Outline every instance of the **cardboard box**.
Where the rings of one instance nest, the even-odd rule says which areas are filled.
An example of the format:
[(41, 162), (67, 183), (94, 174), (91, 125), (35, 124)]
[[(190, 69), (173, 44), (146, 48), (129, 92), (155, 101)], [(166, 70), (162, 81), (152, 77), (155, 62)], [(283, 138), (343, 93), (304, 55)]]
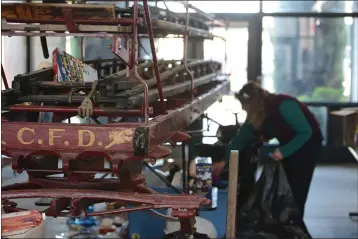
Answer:
[(349, 147), (358, 148), (358, 108), (343, 108), (343, 109), (336, 111), (329, 112), (336, 117), (340, 117), (342, 119), (341, 124), (343, 136), (342, 134), (343, 144), (343, 145)]
[(93, 82), (98, 79), (98, 75), (97, 70), (84, 63), (80, 60), (61, 50), (57, 48), (53, 51), (53, 67), (55, 78), (55, 80), (62, 82), (71, 83), (76, 83)]

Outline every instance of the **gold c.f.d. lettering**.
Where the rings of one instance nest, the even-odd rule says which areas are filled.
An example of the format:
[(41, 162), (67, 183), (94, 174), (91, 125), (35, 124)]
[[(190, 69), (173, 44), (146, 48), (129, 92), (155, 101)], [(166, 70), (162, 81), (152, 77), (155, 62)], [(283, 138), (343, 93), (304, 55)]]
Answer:
[(54, 139), (57, 138), (61, 138), (61, 136), (59, 135), (55, 135), (55, 132), (65, 132), (65, 129), (49, 129), (49, 146), (53, 146), (54, 144)]
[(29, 141), (24, 141), (23, 136), (24, 132), (27, 131), (31, 132), (34, 136), (35, 134), (34, 129), (25, 127), (20, 129), (19, 129), (17, 133), (17, 138), (20, 143), (24, 145), (32, 144), (34, 141), (33, 139)]
[[(87, 147), (88, 147), (92, 146), (95, 142), (95, 135), (92, 131), (88, 130), (79, 130), (78, 133), (78, 146)], [(87, 144), (84, 144), (84, 135), (85, 133), (89, 136), (89, 140)]]

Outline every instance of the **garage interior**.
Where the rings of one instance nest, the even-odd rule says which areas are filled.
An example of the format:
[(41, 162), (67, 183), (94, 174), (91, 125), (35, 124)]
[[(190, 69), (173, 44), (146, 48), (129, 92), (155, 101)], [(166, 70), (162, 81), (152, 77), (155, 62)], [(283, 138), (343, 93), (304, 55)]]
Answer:
[[(149, 153), (132, 154), (142, 159), (140, 170), (148, 187), (162, 194), (191, 193), (192, 167), (200, 156), (196, 149), (198, 144), (213, 145), (219, 141), (218, 131), (220, 127), (242, 125), (247, 115), (234, 95), (249, 81), (257, 81), (269, 92), (293, 96), (308, 106), (319, 122), (323, 138), (323, 150), (317, 161), (305, 209), (304, 221), (312, 238), (358, 238), (358, 1), (352, 1), (110, 1), (2, 1), (1, 63), (2, 67), (2, 160), (1, 181), (3, 198), (2, 217), (3, 226), (6, 214), (35, 209), (42, 217), (40, 226), (31, 226), (26, 229), (13, 227), (2, 229), (5, 238), (51, 238), (160, 238), (180, 229), (179, 223), (170, 223), (146, 210), (128, 211), (100, 216), (85, 216), (80, 213), (76, 219), (70, 215), (72, 204), (63, 216), (52, 216), (45, 210), (60, 198), (32, 196), (25, 199), (10, 196), (25, 183), (45, 178), (45, 174), (52, 173), (64, 178), (81, 174), (75, 172), (95, 170), (97, 180), (119, 178), (114, 172), (114, 161), (104, 161), (103, 171), (85, 164), (65, 164), (61, 157), (56, 157), (54, 169), (45, 162), (24, 160), (25, 155), (44, 150), (71, 154), (71, 150), (81, 153), (87, 149), (73, 148), (62, 142), (58, 132), (54, 144), (30, 143), (32, 139), (22, 134), (23, 148), (14, 143), (20, 128), (24, 127), (36, 137), (50, 138), (46, 130), (65, 125), (67, 132), (74, 129), (91, 131), (97, 137), (108, 126), (135, 129), (134, 124), (149, 130)], [(69, 87), (62, 98), (63, 91), (56, 87), (56, 93), (51, 92), (52, 82), (60, 82), (57, 78), (36, 80), (31, 74), (53, 74), (55, 57), (61, 50), (98, 71), (99, 93), (103, 87), (108, 95), (93, 98), (92, 114), (76, 112), (84, 97), (71, 92), (72, 102), (68, 103)], [(215, 205), (210, 209), (200, 209), (196, 221), (196, 231), (212, 238), (227, 238), (227, 214), (228, 186), (212, 186), (216, 188)], [(149, 104), (145, 106), (145, 96), (132, 95), (129, 107), (121, 109), (122, 104), (129, 104), (122, 95), (111, 88), (110, 78), (118, 78), (128, 89), (129, 94), (139, 86), (129, 82), (139, 78), (130, 73), (134, 68), (148, 83)], [(134, 7), (138, 3), (138, 17), (142, 21), (133, 21), (129, 24), (97, 24), (80, 4), (107, 6), (115, 11), (115, 19), (136, 19)], [(268, 154), (278, 148), (279, 142), (274, 139), (263, 144), (256, 156), (259, 163), (257, 179)], [(30, 15), (25, 10), (36, 12), (47, 3), (54, 9), (72, 8), (70, 18), (64, 12), (46, 11)], [(113, 201), (88, 207), (88, 212), (114, 209)], [(27, 187), (26, 190), (57, 190), (57, 185), (47, 182), (45, 187)], [(79, 183), (71, 181), (64, 189), (82, 190)], [(95, 158), (102, 143), (88, 154)], [(180, 138), (190, 137), (172, 144), (170, 137)], [(63, 140), (78, 135), (62, 133)], [(173, 124), (161, 122), (160, 117), (171, 119)], [(161, 214), (170, 215), (170, 210), (160, 208)], [(181, 69), (179, 75), (169, 75), (176, 68)], [(92, 138), (88, 134), (82, 144), (88, 143)], [(40, 17), (58, 13), (53, 19)], [(80, 86), (90, 92), (93, 85)], [(130, 44), (135, 38), (138, 42), (135, 48)], [(146, 128), (146, 120), (155, 126)], [(53, 25), (63, 30), (51, 31)], [(25, 4), (23, 8), (16, 8), (16, 4)], [(46, 87), (35, 81), (47, 82)], [(184, 108), (190, 113), (179, 114)], [(20, 24), (34, 24), (32, 28)], [(117, 96), (110, 98), (110, 90)], [(139, 168), (128, 164), (128, 169)], [(59, 142), (67, 146), (56, 147)], [(158, 89), (163, 89), (165, 99)], [(116, 106), (106, 106), (114, 101)], [(128, 112), (119, 116), (118, 111)], [(140, 115), (134, 115), (138, 107)], [(149, 155), (156, 159), (148, 161)], [(90, 19), (81, 22), (81, 17)], [(173, 131), (183, 131), (182, 135)], [(163, 88), (159, 82), (162, 77)], [(138, 57), (134, 52), (137, 47)]]

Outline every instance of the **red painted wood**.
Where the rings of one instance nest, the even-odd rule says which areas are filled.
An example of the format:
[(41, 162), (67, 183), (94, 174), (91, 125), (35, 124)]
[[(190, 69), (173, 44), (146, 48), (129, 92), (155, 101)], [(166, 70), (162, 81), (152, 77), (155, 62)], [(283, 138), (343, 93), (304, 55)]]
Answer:
[(183, 130), (198, 118), (211, 105), (218, 100), (219, 97), (223, 95), (223, 93), (228, 92), (230, 86), (229, 82), (224, 82), (211, 89), (205, 93), (202, 94), (191, 102), (185, 105), (175, 109), (167, 110), (167, 114), (163, 115), (160, 115), (156, 117), (148, 123), (150, 139), (150, 143), (149, 152), (156, 148), (159, 145), (170, 140), (173, 136), (177, 135), (178, 131)]
[(91, 151), (114, 152), (118, 151), (123, 152), (133, 152), (133, 140), (135, 127), (139, 124), (122, 124), (119, 126), (113, 125), (92, 125), (70, 124), (53, 124), (26, 122), (2, 122), (2, 150), (6, 150), (10, 151), (17, 150), (37, 150), (66, 151), (72, 152), (75, 151)]
[[(9, 107), (10, 112), (11, 111), (26, 112), (52, 112), (56, 114), (70, 114), (77, 115), (78, 111), (78, 107), (62, 106), (49, 106), (27, 105), (13, 105)], [(107, 108), (94, 107), (93, 111), (93, 115), (98, 116), (109, 116), (107, 115), (126, 117), (137, 117), (142, 115), (142, 110), (138, 109), (129, 109)]]
[(2, 122), (2, 152), (17, 152), (23, 154), (24, 151), (34, 151), (45, 150), (55, 152), (64, 152), (72, 154), (89, 151), (95, 151), (112, 154), (117, 153), (132, 155), (133, 151), (133, 138), (136, 127), (149, 127), (149, 152), (151, 152), (163, 143), (167, 142), (181, 130), (185, 128), (204, 112), (211, 104), (215, 102), (220, 95), (228, 90), (229, 83), (227, 82), (218, 85), (186, 105), (176, 109), (168, 110), (167, 114), (157, 116), (150, 121), (148, 125), (131, 123), (123, 123), (107, 125), (62, 124), (54, 123), (50, 124), (30, 122)]
[(197, 195), (179, 195), (147, 194), (138, 194), (119, 192), (112, 192), (97, 190), (73, 189), (30, 189), (26, 190), (15, 190), (2, 192), (1, 197), (3, 199), (28, 198), (60, 198), (83, 199), (93, 199), (112, 200), (135, 203), (145, 204), (149, 205), (152, 204), (154, 208), (171, 208), (180, 209), (184, 208), (189, 209), (197, 209), (201, 205), (206, 205), (210, 204), (210, 200), (206, 198), (201, 197)]

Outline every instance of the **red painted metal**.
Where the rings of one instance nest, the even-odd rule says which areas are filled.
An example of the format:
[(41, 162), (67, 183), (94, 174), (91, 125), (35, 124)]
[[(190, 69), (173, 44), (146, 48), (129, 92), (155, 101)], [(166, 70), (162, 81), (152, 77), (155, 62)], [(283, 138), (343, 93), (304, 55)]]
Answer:
[[(135, 21), (131, 18), (120, 18), (111, 20), (111, 19), (106, 20), (100, 19), (95, 21), (91, 20), (83, 19), (76, 19), (73, 21), (77, 24), (81, 24), (100, 25), (124, 25), (141, 24), (142, 22), (142, 18), (138, 17), (136, 21)], [(59, 20), (60, 19), (48, 19), (44, 20), (38, 19), (30, 20), (32, 19), (23, 19), (19, 18), (15, 20), (7, 20), (7, 22), (26, 23), (31, 23), (52, 24), (65, 24), (67, 20), (63, 19)]]
[(68, 124), (54, 123), (47, 123), (27, 122), (25, 126), (23, 122), (3, 122), (3, 128), (2, 141), (2, 150), (13, 152), (21, 150), (25, 151), (42, 150), (50, 150), (56, 152), (75, 152), (79, 153), (87, 150), (104, 152), (108, 154), (112, 152), (129, 153), (134, 149), (132, 145), (135, 129), (139, 124), (126, 124), (117, 126), (107, 125)]
[(148, 128), (150, 137), (149, 140), (150, 143), (148, 149), (148, 153), (152, 150), (157, 146), (167, 141), (173, 137), (180, 130), (184, 129), (197, 119), (207, 108), (219, 99), (221, 95), (222, 95), (229, 90), (229, 82), (224, 82), (214, 88), (196, 98), (192, 102), (180, 107), (175, 109), (167, 110), (167, 114), (158, 116), (151, 120), (146, 128)]
[[(28, 105), (13, 105), (7, 108), (11, 111), (24, 112), (52, 112), (56, 114), (77, 114), (78, 110), (78, 107), (62, 106), (48, 106)], [(93, 114), (95, 116), (109, 116), (132, 117), (137, 117), (142, 115), (142, 110), (138, 109), (128, 109), (108, 108), (104, 108), (94, 107)]]
[(76, 32), (78, 31), (78, 27), (73, 18), (72, 14), (72, 10), (70, 9), (62, 9), (63, 14), (66, 26), (68, 31), (71, 32)]
[(40, 188), (47, 189), (55, 188), (62, 189), (86, 189), (111, 191), (112, 190), (122, 191), (126, 188), (124, 184), (114, 179), (93, 179), (77, 183), (78, 184), (70, 184), (66, 178), (61, 177), (55, 178), (57, 177), (51, 177), (51, 179), (41, 178), (30, 179), (30, 181), (25, 183), (17, 184), (10, 185), (2, 187), (2, 191), (6, 191), (20, 189), (42, 189)]
[(194, 101), (179, 108), (168, 110), (167, 115), (160, 115), (149, 121), (148, 125), (144, 124), (141, 125), (133, 123), (107, 125), (69, 124), (51, 123), (42, 123), (28, 122), (25, 127), (23, 122), (2, 122), (4, 129), (2, 133), (2, 146), (4, 151), (11, 152), (17, 152), (21, 150), (24, 155), (28, 155), (32, 150), (48, 150), (59, 153), (69, 151), (79, 153), (86, 150), (97, 151), (103, 152), (108, 158), (110, 154), (131, 154), (133, 151), (133, 143), (136, 127), (144, 128), (149, 130), (149, 148), (145, 150), (148, 154), (159, 145), (169, 140), (179, 131), (187, 126), (203, 113), (207, 107), (216, 101), (218, 97), (228, 90), (228, 83), (224, 82)]
[[(182, 230), (190, 231), (191, 222), (189, 219), (196, 215), (200, 204), (206, 204), (207, 200), (202, 198), (193, 205), (189, 203), (197, 200), (191, 196), (185, 196), (181, 195), (168, 198), (164, 195), (157, 194), (145, 185), (144, 179), (141, 173), (142, 167), (142, 159), (152, 157), (159, 148), (158, 145), (171, 140), (177, 142), (186, 140), (189, 136), (183, 133), (178, 133), (178, 130), (183, 129), (193, 121), (210, 105), (215, 102), (220, 95), (228, 90), (229, 86), (228, 82), (223, 82), (210, 91), (202, 92), (200, 97), (191, 102), (187, 103), (187, 99), (171, 100), (168, 105), (176, 106), (185, 103), (181, 108), (168, 110), (168, 115), (160, 115), (150, 120), (148, 124), (117, 124), (113, 127), (109, 125), (79, 125), (57, 124), (47, 124), (10, 122), (3, 122), (3, 128), (8, 129), (2, 132), (2, 138), (6, 140), (3, 149), (11, 153), (15, 162), (13, 167), (21, 170), (21, 163), (32, 154), (56, 153), (63, 163), (62, 170), (54, 170), (55, 174), (62, 171), (68, 174), (67, 178), (48, 179), (35, 177), (32, 169), (28, 170), (30, 181), (26, 184), (8, 186), (3, 188), (2, 199), (20, 198), (25, 197), (31, 198), (40, 197), (63, 198), (53, 202), (49, 209), (45, 211), (48, 216), (68, 216), (68, 214), (60, 212), (71, 204), (71, 216), (78, 216), (81, 211), (79, 204), (85, 202), (90, 205), (94, 200), (101, 201), (112, 200), (136, 202), (153, 205), (149, 208), (176, 208), (182, 210), (173, 210), (173, 216), (180, 218)], [(143, 129), (148, 130), (147, 138), (143, 139), (149, 141), (148, 148), (144, 150), (144, 156), (133, 156), (133, 142), (114, 145), (114, 152), (99, 148), (98, 144), (88, 148), (85, 152), (78, 144), (78, 138), (74, 137), (76, 130), (87, 130), (84, 136), (90, 132), (94, 132), (97, 142), (103, 139), (103, 147), (109, 143), (107, 133), (111, 130), (126, 130), (131, 133)], [(101, 180), (83, 177), (85, 167), (78, 171), (72, 169), (70, 162), (82, 158), (86, 154), (95, 157), (100, 156), (109, 158), (112, 162), (112, 171), (118, 175), (121, 180)], [(56, 134), (61, 132), (57, 130), (52, 136), (54, 146), (47, 146), (51, 140), (46, 138), (51, 128), (68, 130), (69, 134)], [(25, 209), (17, 208), (15, 204), (7, 203), (3, 210), (10, 212), (21, 211)], [(42, 147), (25, 145), (17, 142), (19, 135), (26, 144), (30, 142), (36, 144), (36, 140), (42, 140)], [(118, 191), (139, 192), (142, 194), (125, 194), (114, 192)], [(18, 135), (17, 129), (25, 127), (33, 130), (27, 130)], [(88, 144), (90, 138), (88, 134), (82, 143)], [(101, 215), (115, 213), (112, 211), (99, 212)], [(73, 201), (64, 200), (70, 194)], [(147, 193), (154, 194), (151, 198), (146, 198)], [(97, 172), (103, 171), (100, 167), (96, 167)], [(63, 144), (68, 141), (70, 148)], [(129, 140), (137, 140), (132, 135)], [(62, 136), (61, 140), (53, 136)], [(38, 131), (41, 137), (36, 136)], [(90, 192), (84, 189), (93, 189)], [(97, 188), (101, 191), (92, 191)], [(148, 208), (135, 208), (144, 210)], [(164, 203), (165, 199), (171, 199)], [(163, 155), (156, 154), (161, 158)], [(88, 173), (93, 173), (87, 169)], [(33, 188), (42, 188), (36, 190)]]
[(150, 43), (151, 48), (155, 74), (157, 82), (157, 86), (159, 97), (161, 104), (161, 110), (163, 114), (166, 110), (165, 106), (164, 97), (162, 88), (162, 84), (159, 71), (157, 58), (156, 55), (156, 51), (154, 41), (154, 37), (152, 27), (151, 19), (150, 15), (150, 11), (147, 0), (143, 0), (143, 2), (145, 14), (146, 21)]
[(117, 214), (125, 212), (130, 212), (142, 210), (146, 210), (153, 209), (153, 206), (138, 206), (136, 207), (120, 209), (111, 210), (99, 212), (94, 212), (86, 213), (86, 216), (100, 216), (112, 214)]
[[(138, 59), (138, 38), (137, 25), (136, 21), (133, 21), (132, 28), (132, 50), (130, 54), (130, 62), (133, 70), (132, 71), (132, 75), (143, 85), (144, 91), (144, 102), (143, 106), (144, 112), (144, 119), (146, 125), (148, 123), (149, 115), (149, 107), (148, 90), (149, 92), (148, 86), (144, 79), (140, 76), (137, 69)], [(133, 6), (133, 19), (137, 19), (138, 17), (138, 2), (139, 1), (135, 0)], [(153, 53), (152, 51), (152, 55), (156, 54), (155, 50)]]
[(208, 205), (210, 202), (210, 200), (196, 195), (171, 195), (167, 194), (161, 195), (158, 199), (158, 195), (152, 194), (138, 194), (119, 192), (113, 192), (98, 190), (85, 190), (59, 189), (31, 189), (24, 191), (20, 190), (6, 191), (1, 194), (2, 199), (31, 198), (59, 198), (82, 199), (100, 199), (106, 201), (119, 201), (131, 203), (153, 205), (153, 208), (158, 209), (163, 208), (167, 208), (182, 209), (180, 208), (194, 209), (198, 208), (202, 204)]
[[(120, 123), (104, 125), (48, 123), (2, 121), (2, 154), (9, 155), (12, 159), (12, 167), (19, 172), (27, 171), (30, 182), (2, 187), (2, 199), (5, 212), (25, 210), (16, 207), (16, 203), (9, 201), (16, 198), (54, 198), (45, 213), (52, 216), (69, 216), (61, 211), (70, 207), (70, 215), (78, 217), (86, 206), (99, 202), (109, 202), (137, 204), (139, 207), (127, 208), (121, 211), (127, 211), (169, 208), (173, 208), (173, 216), (179, 218), (184, 232), (191, 232), (192, 226), (192, 219), (197, 215), (200, 205), (210, 204), (209, 200), (198, 196), (178, 195), (166, 195), (158, 194), (153, 190), (146, 186), (142, 170), (143, 160), (167, 157), (172, 151), (160, 145), (166, 142), (176, 143), (187, 140), (190, 136), (181, 131), (200, 116), (207, 108), (229, 90), (229, 82), (214, 82), (201, 86), (197, 90), (197, 98), (191, 100), (186, 93), (169, 98), (165, 105), (154, 47), (153, 34), (148, 3), (144, 0), (144, 7), (149, 36), (151, 44), (157, 87), (161, 101), (156, 103), (150, 109), (148, 98), (148, 86), (138, 73), (137, 64), (138, 42), (137, 25), (140, 21), (138, 14), (138, 0), (133, 3), (132, 18), (124, 18), (113, 20), (99, 20), (71, 19), (70, 12), (63, 12), (67, 16), (69, 31), (76, 31), (75, 24), (111, 24), (132, 25), (132, 37), (124, 36), (128, 40), (127, 50), (123, 51), (117, 41), (112, 46), (112, 50), (127, 62), (127, 74), (132, 76), (142, 84), (144, 89), (144, 102), (142, 110), (115, 110), (107, 108), (94, 108), (94, 115), (133, 116), (144, 116), (144, 123)], [(77, 108), (66, 106), (32, 106), (17, 105), (9, 107), (10, 111), (35, 112), (53, 112), (57, 114), (73, 114), (77, 113)], [(95, 179), (95, 172), (114, 173), (120, 179)], [(124, 37), (118, 34), (94, 33), (99, 37)], [(42, 34), (27, 32), (8, 32), (9, 35)], [(101, 215), (122, 212), (115, 209), (114, 211), (96, 212), (96, 215)], [(104, 157), (112, 163), (110, 169), (104, 169)], [(59, 23), (64, 24), (64, 20), (48, 20), (40, 23)], [(59, 178), (47, 176), (64, 172), (64, 177)], [(73, 35), (91, 36), (90, 34), (77, 32)], [(62, 168), (57, 168), (59, 158), (62, 162)], [(155, 113), (155, 117), (149, 120), (150, 113)], [(47, 156), (42, 159), (35, 155)], [(43, 33), (45, 37), (52, 34)], [(21, 22), (20, 18), (15, 22)]]
[(8, 31), (0, 33), (5, 36), (40, 36), (59, 37), (73, 36), (82, 37), (92, 37), (107, 38), (111, 38), (119, 36), (119, 34), (105, 33), (100, 32), (92, 33), (80, 33), (82, 32), (74, 33), (67, 33), (45, 32), (21, 32)]
[[(100, 190), (70, 189), (26, 189), (24, 190), (18, 190), (4, 191), (1, 196), (3, 201), (4, 209), (7, 211), (22, 211), (25, 209), (17, 208), (17, 204), (8, 199), (31, 198), (57, 198), (51, 201), (49, 209), (45, 210), (47, 214), (55, 217), (58, 216), (65, 216), (58, 208), (66, 209), (70, 203), (71, 206), (70, 215), (75, 217), (80, 215), (83, 210), (84, 212), (86, 207), (81, 208), (81, 206), (95, 202), (113, 202), (125, 204), (128, 203), (132, 204), (145, 205), (134, 208), (130, 208), (119, 210), (113, 210), (91, 213), (86, 215), (98, 215), (115, 214), (123, 211), (130, 211), (154, 209), (162, 209), (173, 208), (173, 216), (183, 219), (191, 218), (198, 214), (197, 209), (202, 205), (210, 205), (210, 200), (199, 196), (187, 195), (164, 195), (143, 193), (139, 194), (139, 193), (112, 192)], [(186, 210), (180, 210), (185, 208)]]
[(183, 58), (184, 64), (187, 74), (191, 75), (190, 76), (190, 82), (191, 86), (190, 89), (190, 93), (191, 101), (194, 97), (195, 92), (194, 89), (194, 76), (192, 72), (189, 69), (187, 65), (188, 41), (188, 37), (189, 31), (188, 33), (189, 19), (189, 8), (190, 7), (186, 6), (186, 19), (184, 35), (184, 49)]

